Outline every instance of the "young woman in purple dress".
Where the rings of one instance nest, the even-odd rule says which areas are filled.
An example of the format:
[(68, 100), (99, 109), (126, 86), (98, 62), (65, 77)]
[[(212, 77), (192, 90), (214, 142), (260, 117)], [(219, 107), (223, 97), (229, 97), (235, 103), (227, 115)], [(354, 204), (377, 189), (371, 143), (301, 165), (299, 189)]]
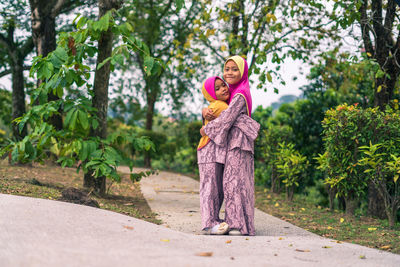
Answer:
[[(223, 188), (225, 204), (225, 221), (230, 227), (229, 235), (255, 235), (254, 218), (254, 204), (255, 200), (254, 189), (254, 141), (257, 137), (260, 126), (257, 122), (251, 119), (252, 102), (248, 77), (248, 66), (246, 61), (240, 56), (232, 56), (224, 63), (224, 79), (229, 85), (229, 89), (231, 93), (228, 109), (222, 112), (219, 117), (211, 121), (200, 130), (201, 134), (206, 135), (217, 145), (227, 148), (227, 151), (223, 176)], [(209, 109), (204, 109), (203, 114), (205, 118), (211, 120), (213, 116), (208, 116), (212, 113)]]
[[(229, 226), (219, 218), (219, 214), (223, 200), (222, 179), (226, 154), (226, 147), (222, 147), (215, 144), (208, 136), (204, 135), (201, 139), (198, 146), (197, 156), (199, 169), (200, 183), (200, 205), (202, 224), (202, 229), (205, 234), (220, 235), (227, 233)], [(227, 84), (220, 78), (216, 76), (209, 78), (204, 82), (202, 90), (203, 95), (211, 104), (207, 107), (212, 110), (214, 115), (218, 117), (220, 113), (228, 108), (228, 102), (230, 98), (230, 93)], [(206, 119), (203, 124), (207, 125), (208, 121)]]

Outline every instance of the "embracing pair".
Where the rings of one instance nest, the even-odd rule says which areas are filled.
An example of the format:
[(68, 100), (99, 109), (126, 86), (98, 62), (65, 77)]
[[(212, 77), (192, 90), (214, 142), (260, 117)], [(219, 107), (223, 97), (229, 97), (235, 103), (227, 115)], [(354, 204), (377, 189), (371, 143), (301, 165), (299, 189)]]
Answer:
[[(248, 66), (246, 60), (239, 56), (232, 56), (225, 62), (223, 72), (223, 79), (216, 76), (208, 78), (203, 85), (202, 91), (205, 97), (210, 103), (209, 107), (203, 109), (204, 126), (200, 130), (202, 137), (199, 144), (197, 153), (200, 179), (200, 204), (202, 223), (202, 228), (205, 234), (255, 235), (254, 218), (254, 141), (257, 137), (260, 125), (251, 118), (252, 102), (248, 77)], [(223, 221), (219, 216), (220, 209), (223, 201), (225, 201), (225, 217)]]

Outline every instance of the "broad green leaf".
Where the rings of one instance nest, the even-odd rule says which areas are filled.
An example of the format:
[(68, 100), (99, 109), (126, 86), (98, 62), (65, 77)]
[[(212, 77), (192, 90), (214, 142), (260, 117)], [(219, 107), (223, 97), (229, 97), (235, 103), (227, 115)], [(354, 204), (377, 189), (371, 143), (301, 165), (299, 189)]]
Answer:
[(95, 119), (92, 120), (92, 125), (93, 129), (97, 129), (99, 125), (98, 121)]
[(185, 4), (185, 1), (183, 0), (175, 0), (176, 8), (176, 10), (178, 13)]
[(103, 31), (104, 31), (108, 30), (109, 26), (110, 18), (110, 14), (108, 11), (99, 21), (99, 29)]
[(73, 114), (73, 113), (77, 110), (73, 108), (71, 109), (67, 112), (67, 113), (66, 117), (64, 121), (65, 126), (68, 127), (70, 123), (71, 118)]
[(121, 54), (117, 54), (113, 57), (114, 59), (119, 65), (123, 66), (124, 62), (124, 56)]
[(64, 93), (63, 87), (59, 86), (56, 88), (57, 95), (60, 99), (61, 98), (63, 97), (63, 93)]
[(83, 16), (78, 20), (77, 27), (78, 29), (82, 28), (85, 24), (86, 26), (87, 18)]
[(74, 109), (72, 114), (71, 117), (69, 124), (69, 129), (73, 131), (76, 127), (77, 118), (78, 114), (78, 110)]
[(147, 75), (151, 75), (151, 71), (153, 67), (154, 63), (154, 58), (149, 56), (145, 56), (144, 61), (144, 69)]
[(86, 130), (87, 129), (89, 128), (88, 116), (87, 113), (81, 110), (79, 110), (78, 113), (79, 120), (81, 125), (82, 125), (82, 128)]
[(68, 55), (66, 50), (60, 46), (58, 46), (54, 52), (54, 55), (58, 58), (63, 62), (67, 60), (68, 59)]
[(106, 59), (97, 66), (97, 70), (98, 69), (102, 68), (105, 64), (111, 60), (112, 60), (112, 57), (109, 57)]

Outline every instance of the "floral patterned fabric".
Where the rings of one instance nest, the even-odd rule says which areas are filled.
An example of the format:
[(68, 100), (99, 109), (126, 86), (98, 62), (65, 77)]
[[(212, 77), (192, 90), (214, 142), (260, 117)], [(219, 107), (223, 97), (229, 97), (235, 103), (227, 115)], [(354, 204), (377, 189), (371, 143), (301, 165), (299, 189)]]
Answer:
[(254, 141), (258, 134), (260, 125), (247, 115), (247, 108), (243, 96), (239, 95), (234, 97), (227, 110), (223, 111), (220, 116), (206, 125), (204, 131), (214, 143), (222, 147), (226, 147), (227, 151), (223, 179), (223, 186), (225, 205), (225, 221), (229, 224), (230, 228), (238, 229), (243, 235), (255, 235), (254, 218)]
[(207, 136), (217, 145), (223, 147), (227, 147), (228, 150), (236, 148), (254, 153), (254, 141), (258, 135), (258, 133), (260, 126), (257, 122), (247, 115), (247, 110), (245, 101), (242, 95), (237, 95), (233, 99), (228, 108), (228, 109), (222, 112), (219, 117), (210, 122), (205, 126), (204, 130)]
[(211, 140), (209, 140), (208, 144), (207, 144), (202, 148), (199, 150), (197, 150), (197, 160), (198, 164), (209, 163), (218, 163), (225, 164), (226, 154), (227, 149), (228, 148), (217, 145)]
[(227, 163), (223, 175), (223, 187), (225, 203), (225, 221), (232, 230), (232, 228), (240, 230), (241, 234), (246, 235), (255, 235), (254, 216), (254, 204), (255, 200), (254, 191), (254, 157), (252, 153), (248, 151), (244, 151), (238, 148), (235, 148), (227, 152)]
[(222, 180), (224, 168), (224, 165), (219, 163), (206, 163), (204, 164), (199, 164), (200, 184), (200, 205), (202, 224), (202, 229), (210, 228), (223, 221), (219, 218), (219, 214), (224, 197), (222, 184)]

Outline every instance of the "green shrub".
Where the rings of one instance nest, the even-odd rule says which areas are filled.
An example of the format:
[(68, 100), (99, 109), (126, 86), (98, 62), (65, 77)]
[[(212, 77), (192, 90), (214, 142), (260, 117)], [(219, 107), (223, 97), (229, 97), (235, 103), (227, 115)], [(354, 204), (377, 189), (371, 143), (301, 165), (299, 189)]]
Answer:
[(299, 180), (304, 176), (308, 163), (307, 158), (294, 149), (294, 144), (282, 142), (279, 145), (277, 161), (277, 167), (278, 173), (280, 178), (282, 178), (282, 182), (285, 186), (288, 200), (291, 201), (293, 200), (294, 188), (299, 186)]
[(156, 132), (148, 130), (143, 130), (139, 132), (138, 136), (141, 137), (147, 137), (154, 145), (155, 149), (154, 150), (144, 151), (139, 152), (142, 153), (147, 153), (149, 154), (151, 159), (159, 159), (163, 153), (162, 148), (163, 150), (163, 144), (165, 144), (167, 140), (167, 138), (166, 134), (160, 132)]
[(379, 111), (375, 109), (370, 109), (375, 115), (376, 134), (369, 144), (370, 145), (360, 146), (361, 157), (358, 162), (359, 165), (364, 167), (364, 174), (373, 184), (383, 199), (386, 215), (388, 219), (390, 228), (395, 226), (397, 218), (397, 212), (400, 206), (400, 188), (399, 184), (400, 166), (400, 117), (398, 113), (388, 109), (384, 112)]
[(284, 142), (289, 142), (293, 136), (292, 127), (285, 125), (275, 125), (270, 123), (267, 130), (264, 131), (264, 138), (261, 143), (262, 143), (262, 150), (264, 159), (266, 163), (265, 165), (269, 170), (270, 174), (270, 180), (271, 188), (274, 193), (279, 193), (281, 184), (280, 178), (277, 171), (277, 164), (279, 152), (279, 143)]
[[(396, 190), (398, 185), (394, 181), (396, 167), (393, 168), (390, 176), (388, 173), (390, 168), (386, 163), (395, 161), (392, 155), (398, 157), (400, 152), (400, 130), (399, 113), (389, 109), (383, 112), (376, 108), (369, 108), (363, 109), (355, 105), (349, 105), (345, 104), (337, 107), (326, 112), (326, 116), (323, 121), (325, 154), (320, 156), (326, 157), (325, 162), (320, 159), (320, 165), (321, 169), (326, 171), (327, 177), (325, 182), (337, 191), (336, 195), (345, 197), (346, 204), (346, 212), (353, 215), (357, 204), (357, 200), (365, 196), (367, 192), (369, 182), (371, 178), (381, 195), (384, 196), (382, 187), (391, 192)], [(381, 177), (380, 181), (385, 180), (385, 186), (379, 185), (379, 179), (376, 177)], [(391, 184), (387, 182), (391, 179), (394, 183)], [(378, 175), (385, 168), (385, 172)], [(392, 209), (391, 214), (395, 213)]]

